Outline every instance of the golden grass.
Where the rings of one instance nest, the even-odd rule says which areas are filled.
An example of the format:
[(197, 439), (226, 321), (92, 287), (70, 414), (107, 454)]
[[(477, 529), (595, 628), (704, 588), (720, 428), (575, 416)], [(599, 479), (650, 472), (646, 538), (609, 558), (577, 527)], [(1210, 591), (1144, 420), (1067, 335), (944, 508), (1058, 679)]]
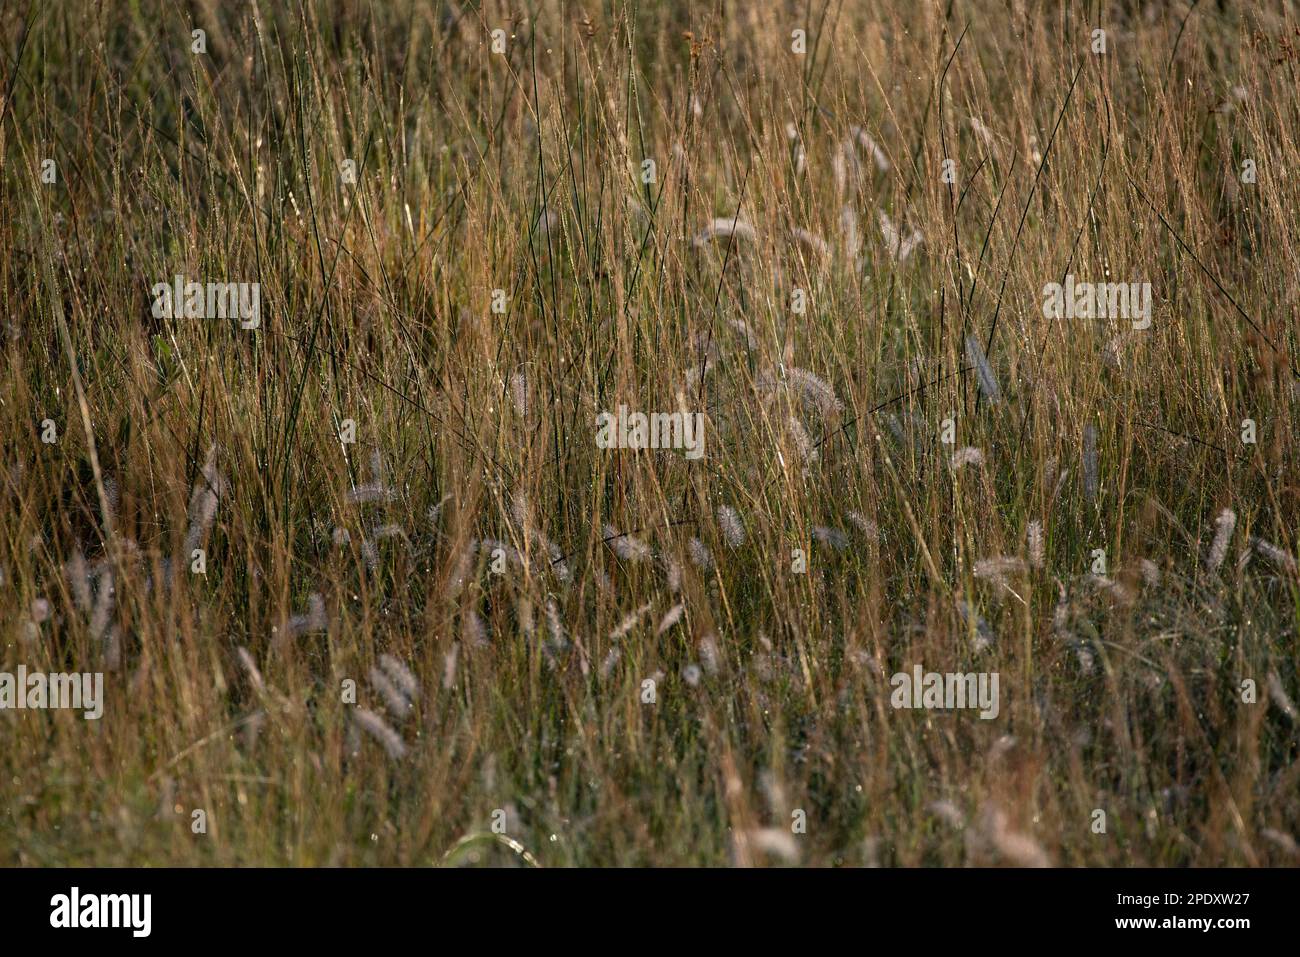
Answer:
[[(5, 360), (0, 371), (0, 670), (106, 671), (105, 715), (0, 710), (0, 864), (865, 864), (1294, 865), (1300, 806), (1295, 697), (1298, 689), (1296, 283), (1300, 109), (1294, 5), (1108, 4), (1105, 55), (1090, 52), (1096, 6), (1012, 1), (537, 5), (327, 2), (227, 4), (8, 4), (0, 14), (0, 272)], [(1001, 675), (999, 717), (891, 708), (890, 675), (913, 668)], [(704, 411), (706, 454), (597, 449), (595, 416), (622, 404), (647, 412)], [(151, 287), (179, 275), (200, 282), (260, 282), (262, 323), (153, 317)], [(1042, 288), (1065, 278), (1152, 284), (1152, 322), (1044, 318)], [(190, 573), (192, 542), (202, 542), (207, 574)], [(1236, 518), (1212, 563), (1223, 508)]]

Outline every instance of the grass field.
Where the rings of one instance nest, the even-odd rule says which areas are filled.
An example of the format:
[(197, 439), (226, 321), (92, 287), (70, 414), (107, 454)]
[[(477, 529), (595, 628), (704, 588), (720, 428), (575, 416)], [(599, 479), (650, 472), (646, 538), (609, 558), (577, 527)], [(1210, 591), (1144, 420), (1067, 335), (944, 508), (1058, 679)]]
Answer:
[[(1299, 389), (1294, 363), (1300, 290), (1300, 17), (1295, 4), (998, 2), (986, 0), (453, 3), (449, 0), (14, 2), (0, 13), (0, 673), (103, 673), (102, 717), (57, 708), (0, 710), (0, 865), (1295, 865), (1300, 862)], [(997, 678), (995, 708), (897, 708), (898, 678), (916, 670)], [(658, 448), (605, 448), (598, 416), (624, 408), (683, 426)], [(1070, 292), (1082, 283), (1118, 283), (1091, 313)]]

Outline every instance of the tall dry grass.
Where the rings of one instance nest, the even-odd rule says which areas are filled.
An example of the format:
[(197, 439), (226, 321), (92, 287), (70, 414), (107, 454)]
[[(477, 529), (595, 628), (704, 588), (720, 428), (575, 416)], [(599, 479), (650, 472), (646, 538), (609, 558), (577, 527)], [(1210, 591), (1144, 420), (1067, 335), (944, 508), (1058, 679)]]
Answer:
[[(1294, 4), (937, 2), (500, 4), (498, 2), (7, 4), (0, 13), (0, 313), (5, 319), (0, 394), (0, 670), (106, 671), (105, 715), (0, 710), (0, 862), (7, 864), (845, 864), (1274, 865), (1297, 863), (1297, 399), (1297, 18)], [(597, 449), (594, 416), (618, 407), (706, 412), (705, 456)], [(889, 676), (919, 663), (934, 670), (1001, 674), (1000, 716), (891, 709)], [(1153, 284), (1153, 323), (1043, 319), (1043, 286), (1065, 277)], [(151, 286), (175, 277), (261, 283), (261, 323), (153, 318)], [(1100, 23), (1108, 52), (1089, 51)]]

